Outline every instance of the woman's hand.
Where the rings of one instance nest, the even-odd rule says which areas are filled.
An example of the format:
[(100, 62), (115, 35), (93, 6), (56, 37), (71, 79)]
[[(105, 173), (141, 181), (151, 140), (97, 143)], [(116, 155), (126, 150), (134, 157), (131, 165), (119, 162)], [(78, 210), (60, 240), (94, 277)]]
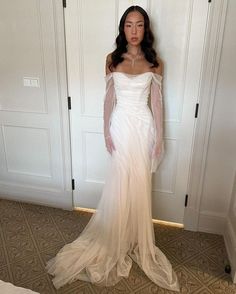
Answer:
[(107, 135), (106, 137), (105, 135), (105, 142), (107, 150), (111, 155), (114, 149), (115, 151), (115, 148), (111, 135)]

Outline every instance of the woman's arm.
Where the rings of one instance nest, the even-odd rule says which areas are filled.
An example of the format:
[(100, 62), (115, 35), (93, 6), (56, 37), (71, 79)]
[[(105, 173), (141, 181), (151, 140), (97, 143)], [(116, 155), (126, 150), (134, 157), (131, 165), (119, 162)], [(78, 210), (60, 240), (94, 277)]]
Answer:
[(106, 90), (104, 102), (104, 116), (103, 114), (104, 122), (104, 135), (106, 147), (109, 153), (111, 154), (114, 149), (115, 151), (115, 147), (111, 137), (110, 130), (110, 120), (111, 116), (115, 103), (115, 95), (114, 84), (112, 74), (109, 67), (111, 55), (110, 57), (110, 53), (107, 57), (106, 62)]
[(153, 150), (153, 154), (152, 154), (154, 158), (159, 157), (161, 156), (163, 149), (163, 113), (162, 94), (161, 83), (163, 71), (163, 65), (160, 59), (158, 59), (159, 66), (154, 70), (154, 75), (151, 86), (151, 107), (155, 125), (155, 142)]

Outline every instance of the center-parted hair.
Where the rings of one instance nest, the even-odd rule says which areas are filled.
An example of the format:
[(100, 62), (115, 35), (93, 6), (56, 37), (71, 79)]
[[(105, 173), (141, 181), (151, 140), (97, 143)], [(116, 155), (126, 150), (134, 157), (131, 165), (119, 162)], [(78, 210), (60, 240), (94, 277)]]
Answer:
[(154, 40), (154, 36), (150, 28), (150, 21), (148, 15), (144, 9), (142, 7), (138, 6), (130, 6), (124, 13), (121, 18), (120, 20), (119, 27), (119, 33), (116, 39), (116, 49), (112, 52), (111, 57), (111, 62), (109, 66), (110, 70), (115, 67), (125, 59), (122, 56), (122, 54), (127, 52), (127, 42), (124, 31), (124, 27), (127, 15), (131, 12), (135, 12), (136, 11), (143, 15), (144, 19), (144, 36), (142, 41), (140, 45), (145, 57), (148, 62), (152, 64), (151, 68), (152, 67), (158, 67), (159, 64), (157, 60), (157, 55), (155, 50), (153, 47)]

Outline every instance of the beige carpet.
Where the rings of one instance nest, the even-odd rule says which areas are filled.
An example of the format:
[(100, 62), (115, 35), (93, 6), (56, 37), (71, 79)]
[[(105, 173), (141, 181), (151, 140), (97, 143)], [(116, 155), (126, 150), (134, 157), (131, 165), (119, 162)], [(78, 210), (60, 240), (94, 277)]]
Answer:
[[(101, 288), (85, 282), (78, 281), (62, 288), (58, 291), (54, 289), (51, 278), (46, 272), (44, 268), (46, 261), (55, 255), (63, 245), (74, 240), (83, 229), (90, 217), (89, 213), (79, 212), (70, 212), (52, 208), (4, 200), (0, 200), (0, 280), (12, 283), (17, 286), (31, 289), (42, 294), (58, 293), (73, 294), (86, 294), (135, 293), (142, 294), (158, 293), (162, 294), (175, 293), (158, 287), (148, 279), (134, 262), (129, 278), (123, 280), (115, 286), (110, 288)], [(155, 225), (156, 242), (159, 247), (167, 256), (173, 265), (178, 275), (181, 287), (181, 293), (200, 294), (236, 293), (236, 285), (232, 284), (230, 276), (223, 271), (228, 261), (222, 236), (211, 234), (190, 232), (182, 229), (160, 225)]]

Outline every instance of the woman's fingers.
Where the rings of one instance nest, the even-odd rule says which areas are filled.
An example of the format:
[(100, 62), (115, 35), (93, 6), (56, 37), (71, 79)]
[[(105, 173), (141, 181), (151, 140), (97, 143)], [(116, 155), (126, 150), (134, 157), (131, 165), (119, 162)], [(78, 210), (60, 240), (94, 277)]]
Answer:
[(112, 153), (112, 151), (115, 150), (115, 147), (111, 137), (109, 136), (106, 140), (106, 146), (107, 150), (111, 155)]

